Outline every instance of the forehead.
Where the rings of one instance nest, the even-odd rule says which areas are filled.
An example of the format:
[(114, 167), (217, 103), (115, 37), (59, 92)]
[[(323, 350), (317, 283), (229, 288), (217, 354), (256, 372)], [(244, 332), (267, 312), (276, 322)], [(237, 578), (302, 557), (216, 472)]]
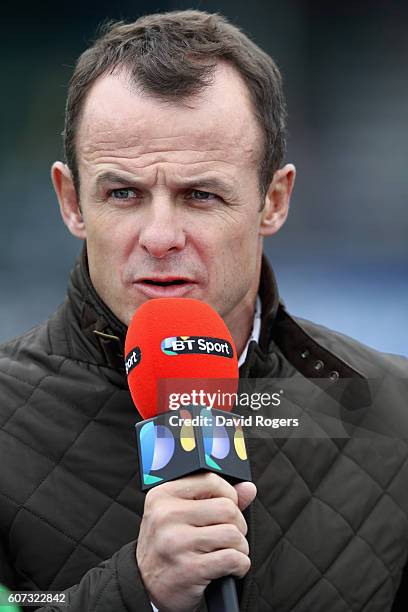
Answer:
[(183, 153), (193, 158), (206, 152), (239, 165), (255, 163), (259, 160), (262, 139), (261, 131), (255, 118), (247, 87), (237, 71), (226, 63), (219, 63), (216, 68), (213, 83), (198, 94), (179, 103), (166, 101), (138, 92), (125, 72), (102, 76), (94, 83), (85, 101), (78, 130), (76, 142), (79, 160), (92, 161), (107, 152), (134, 158), (141, 154), (156, 153), (162, 151)]

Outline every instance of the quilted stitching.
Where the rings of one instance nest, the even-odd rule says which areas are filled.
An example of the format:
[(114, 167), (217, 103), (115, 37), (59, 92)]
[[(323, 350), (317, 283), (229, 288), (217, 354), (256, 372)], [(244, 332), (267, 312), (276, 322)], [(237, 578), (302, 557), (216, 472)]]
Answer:
[[(120, 538), (110, 539), (110, 544), (114, 546), (112, 550), (94, 550), (90, 543), (88, 536), (104, 519), (113, 505), (120, 508), (120, 520), (133, 525), (132, 538), (136, 537), (141, 518), (136, 514), (134, 502), (130, 507), (126, 505), (127, 496), (123, 491), (132, 484), (135, 491), (134, 475), (136, 466), (132, 465), (124, 483), (116, 482), (115, 496), (108, 496), (103, 490), (98, 490), (92, 482), (78, 472), (72, 472), (63, 464), (66, 454), (74, 452), (77, 441), (87, 437), (86, 433), (104, 411), (106, 405), (111, 407), (116, 403), (123, 405), (123, 398), (128, 395), (116, 389), (104, 390), (105, 399), (91, 419), (86, 419), (76, 404), (67, 401), (61, 402), (61, 396), (49, 390), (40, 389), (40, 383), (44, 384), (46, 376), (40, 379), (37, 385), (26, 387), (27, 398), (31, 399), (38, 390), (42, 393), (41, 401), (48, 406), (51, 398), (58, 398), (59, 411), (63, 405), (73, 415), (75, 424), (82, 423), (71, 443), (54, 456), (50, 455), (49, 450), (45, 445), (41, 448), (35, 447), (19, 437), (13, 430), (21, 431), (26, 419), (20, 419), (20, 413), (24, 418), (23, 404), (18, 404), (5, 421), (2, 436), (6, 435), (18, 445), (18, 453), (25, 447), (33, 460), (29, 462), (36, 466), (38, 476), (24, 498), (18, 500), (7, 497), (13, 504), (15, 513), (9, 527), (10, 541), (14, 543), (14, 534), (21, 532), (21, 523), (27, 523), (27, 512), (35, 522), (40, 520), (43, 525), (51, 528), (59, 540), (58, 549), (65, 552), (63, 558), (52, 569), (53, 576), (48, 577), (48, 588), (58, 584), (58, 578), (71, 559), (79, 550), (91, 554), (91, 558), (88, 557), (89, 567), (93, 567), (117, 549)], [(96, 500), (95, 495), (101, 496), (101, 512), (93, 510), (92, 519), (76, 536), (72, 529), (68, 532), (60, 527), (55, 521), (55, 508), (46, 503), (46, 498), (40, 499), (41, 491), (55, 490), (53, 479), (56, 469), (72, 477), (71, 482), (79, 484), (81, 493), (88, 499), (92, 499), (94, 504)], [(42, 474), (38, 470), (38, 457), (43, 457), (50, 465)], [(136, 414), (132, 407), (132, 419), (129, 430), (132, 434), (133, 420), (136, 420)], [(123, 544), (132, 539), (121, 535)], [(26, 575), (28, 581), (36, 584), (35, 580)], [(132, 459), (134, 454), (133, 439), (131, 445)], [(61, 538), (65, 539), (69, 547), (63, 545)], [(51, 540), (56, 541), (54, 536), (47, 535)], [(32, 523), (32, 530), (35, 534), (36, 528)], [(66, 359), (59, 364), (61, 369)], [(84, 487), (88, 487), (88, 495)], [(66, 578), (62, 577), (63, 585)], [(44, 515), (44, 509), (49, 516)], [(143, 506), (139, 503), (140, 511)]]
[[(392, 472), (388, 482), (384, 482), (384, 473), (374, 474), (369, 471), (353, 457), (353, 451), (349, 452), (349, 445), (357, 445), (364, 446), (364, 441), (357, 441), (352, 438), (346, 441), (341, 450), (332, 444), (337, 453), (318, 483), (315, 491), (311, 490), (302, 474), (301, 466), (294, 465), (288, 454), (294, 439), (287, 438), (279, 448), (273, 439), (269, 450), (269, 462), (262, 457), (265, 468), (262, 474), (257, 474), (258, 491), (262, 488), (264, 480), (271, 482), (273, 487), (273, 474), (276, 470), (276, 460), (279, 453), (283, 454), (290, 463), (296, 476), (301, 478), (310, 496), (301, 507), (297, 507), (295, 514), (285, 532), (276, 522), (276, 517), (262, 501), (262, 495), (258, 495), (256, 510), (262, 526), (267, 523), (264, 517), (259, 517), (259, 505), (269, 514), (269, 524), (276, 538), (276, 525), (280, 534), (275, 544), (265, 537), (267, 529), (263, 529), (263, 537), (266, 543), (264, 548), (268, 551), (265, 558), (259, 559), (259, 550), (251, 551), (254, 579), (258, 586), (260, 599), (269, 604), (270, 609), (276, 609), (283, 612), (306, 612), (307, 608), (300, 603), (302, 599), (306, 602), (309, 594), (324, 580), (330, 583), (331, 587), (337, 594), (337, 601), (342, 601), (344, 605), (337, 608), (343, 610), (361, 610), (361, 600), (345, 597), (346, 589), (343, 594), (334, 582), (335, 578), (326, 577), (329, 571), (339, 563), (339, 559), (352, 545), (354, 549), (358, 541), (368, 547), (374, 559), (378, 559), (385, 574), (384, 580), (377, 585), (367, 601), (372, 601), (380, 591), (384, 590), (381, 585), (389, 585), (405, 558), (406, 545), (398, 555), (398, 563), (388, 564), (385, 550), (381, 552), (375, 549), (373, 543), (363, 536), (365, 525), (370, 525), (367, 532), (371, 536), (373, 528), (372, 518), (385, 496), (387, 491), (400, 476), (403, 469), (407, 473), (406, 465), (407, 459), (405, 442), (400, 445), (400, 456), (397, 464), (390, 467)], [(262, 588), (270, 589), (268, 595), (273, 593), (273, 589), (269, 586), (264, 572), (265, 566), (279, 564), (280, 558), (275, 555), (277, 545), (281, 545), (283, 541), (290, 541), (295, 547), (298, 554), (307, 556), (311, 566), (318, 569), (312, 559), (289, 538), (294, 524), (302, 521), (302, 514), (313, 499), (326, 506), (334, 515), (335, 520), (345, 522), (349, 528), (350, 534), (327, 568), (323, 571), (318, 570), (321, 574), (317, 581), (306, 590), (291, 607), (287, 607), (286, 601), (268, 600), (262, 592)], [(338, 468), (339, 462), (344, 460), (352, 462), (359, 471), (360, 482), (372, 483), (371, 488), (375, 495), (369, 508), (365, 508), (363, 520), (354, 528), (350, 521), (326, 500), (319, 498), (318, 491), (325, 481), (342, 483), (341, 472), (332, 479), (332, 473)], [(401, 524), (396, 532), (401, 533), (407, 532), (407, 504), (401, 511), (396, 499), (388, 496), (401, 516)], [(385, 601), (390, 605), (393, 590), (387, 589), (388, 597)], [(386, 512), (378, 511), (379, 517), (390, 516), (390, 509)], [(330, 517), (326, 517), (325, 522), (330, 525)], [(302, 574), (301, 570), (293, 574), (297, 576)], [(388, 446), (388, 455), (390, 450), (390, 440)], [(377, 566), (377, 574), (381, 571)], [(303, 526), (309, 523), (305, 520)], [(364, 474), (363, 480), (360, 474)]]

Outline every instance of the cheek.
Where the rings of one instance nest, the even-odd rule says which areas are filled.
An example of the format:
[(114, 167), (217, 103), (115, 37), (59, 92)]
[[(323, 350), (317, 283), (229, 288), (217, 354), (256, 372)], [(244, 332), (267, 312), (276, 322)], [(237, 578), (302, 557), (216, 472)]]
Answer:
[(126, 242), (122, 233), (118, 232), (118, 228), (106, 228), (100, 225), (97, 227), (93, 226), (91, 231), (87, 231), (87, 247), (90, 275), (95, 287), (102, 297), (109, 303), (109, 296), (113, 295), (119, 291), (122, 283), (123, 270), (127, 259), (126, 250)]
[(126, 251), (130, 250), (134, 235), (131, 223), (124, 223), (110, 217), (105, 216), (91, 219), (86, 223), (88, 249), (97, 253), (104, 260), (101, 262), (108, 266), (110, 261), (121, 259)]
[(224, 231), (217, 235), (209, 233), (207, 243), (203, 242), (201, 253), (205, 261), (210, 277), (210, 284), (217, 286), (222, 286), (226, 289), (250, 283), (255, 276), (262, 251), (262, 239), (256, 231), (248, 232), (248, 229), (229, 228), (229, 231)]
[(218, 223), (208, 221), (204, 221), (198, 225), (190, 226), (190, 236), (197, 249), (207, 258), (212, 258), (212, 264), (218, 267), (240, 268), (245, 263), (251, 267), (251, 259), (257, 260), (259, 252), (259, 247), (262, 243), (259, 233), (259, 218), (248, 218), (236, 220), (229, 219), (227, 224), (224, 219), (220, 219)]
[(251, 225), (249, 221), (244, 227), (234, 228), (234, 230), (228, 238), (223, 240), (226, 254), (229, 259), (234, 258), (234, 262), (238, 265), (242, 265), (246, 262), (249, 263), (252, 257), (255, 259), (258, 251), (258, 247), (260, 239), (259, 233), (257, 232), (255, 223)]
[(195, 241), (203, 244), (212, 245), (213, 248), (237, 248), (244, 243), (248, 243), (256, 241), (259, 231), (257, 219), (248, 218), (244, 215), (229, 216), (225, 215), (214, 218), (203, 218), (196, 222), (189, 224), (187, 232), (193, 237)]

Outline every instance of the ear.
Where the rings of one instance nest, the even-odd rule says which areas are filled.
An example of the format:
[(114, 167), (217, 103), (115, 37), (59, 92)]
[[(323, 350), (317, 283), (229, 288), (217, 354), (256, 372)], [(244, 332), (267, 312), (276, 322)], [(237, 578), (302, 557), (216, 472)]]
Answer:
[(296, 170), (293, 164), (287, 164), (282, 168), (277, 170), (274, 175), (265, 197), (264, 206), (261, 212), (260, 235), (267, 236), (276, 233), (283, 225), (288, 215), (290, 199), (295, 180)]
[(66, 164), (58, 161), (53, 164), (51, 171), (51, 176), (54, 187), (59, 203), (61, 215), (65, 224), (71, 233), (76, 237), (82, 239), (86, 239), (86, 234), (85, 227), (75, 187), (73, 181), (71, 172)]

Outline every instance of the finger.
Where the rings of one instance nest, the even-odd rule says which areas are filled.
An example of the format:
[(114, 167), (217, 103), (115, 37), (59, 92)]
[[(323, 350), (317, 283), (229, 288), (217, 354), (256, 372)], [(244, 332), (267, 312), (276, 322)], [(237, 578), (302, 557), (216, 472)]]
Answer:
[(186, 534), (186, 538), (193, 540), (193, 549), (197, 552), (211, 552), (222, 549), (227, 549), (232, 548), (246, 555), (250, 552), (248, 542), (244, 536), (235, 525), (227, 524), (215, 525), (195, 528), (191, 528), (192, 532)]
[(238, 496), (238, 506), (241, 511), (245, 510), (252, 502), (257, 494), (257, 490), (255, 484), (251, 482), (242, 482), (234, 486)]
[(213, 498), (204, 500), (183, 500), (183, 504), (179, 504), (179, 513), (177, 519), (179, 523), (183, 522), (196, 527), (201, 527), (219, 524), (231, 524), (236, 526), (241, 533), (245, 536), (248, 530), (246, 521), (236, 504), (227, 498)]
[(202, 554), (199, 563), (199, 571), (201, 579), (210, 581), (223, 576), (233, 575), (242, 578), (249, 571), (251, 564), (249, 557), (246, 555), (233, 549), (225, 549)]
[(233, 486), (217, 474), (210, 472), (205, 472), (188, 476), (160, 485), (155, 488), (157, 492), (161, 492), (186, 499), (206, 499), (218, 497), (225, 497), (231, 499), (236, 504), (238, 504), (238, 496), (237, 492)]

